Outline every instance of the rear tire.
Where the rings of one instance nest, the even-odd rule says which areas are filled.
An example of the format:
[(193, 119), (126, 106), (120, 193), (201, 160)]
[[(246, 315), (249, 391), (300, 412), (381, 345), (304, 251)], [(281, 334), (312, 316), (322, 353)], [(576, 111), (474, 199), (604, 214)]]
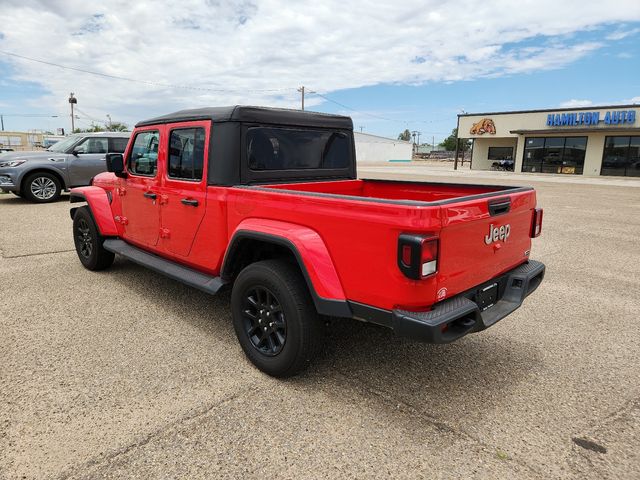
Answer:
[(73, 232), (75, 248), (80, 261), (87, 270), (98, 271), (108, 268), (113, 262), (115, 257), (114, 253), (108, 251), (103, 248), (104, 237), (99, 234), (98, 230), (88, 207), (84, 206), (76, 210), (73, 220)]
[(62, 189), (61, 181), (53, 174), (45, 172), (37, 172), (27, 176), (25, 181), (21, 190), (21, 192), (25, 198), (35, 203), (48, 203), (56, 201), (60, 196)]
[(304, 279), (298, 267), (285, 260), (266, 260), (251, 264), (241, 271), (234, 284), (231, 299), (234, 328), (240, 344), (250, 361), (259, 369), (269, 375), (280, 378), (293, 376), (305, 369), (321, 348), (324, 335), (324, 326), (316, 310)]

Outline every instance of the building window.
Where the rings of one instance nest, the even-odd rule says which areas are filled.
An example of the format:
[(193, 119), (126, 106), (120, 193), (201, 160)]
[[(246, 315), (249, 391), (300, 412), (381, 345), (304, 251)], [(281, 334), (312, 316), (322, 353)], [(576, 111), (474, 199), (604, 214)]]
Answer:
[(513, 147), (488, 147), (488, 159), (493, 161), (491, 166), (492, 170), (500, 170), (513, 171), (514, 167), (513, 152)]
[(640, 176), (640, 136), (613, 136), (606, 137), (601, 171), (601, 175), (624, 176)]
[(534, 137), (525, 139), (525, 146), (522, 172), (552, 173), (575, 174), (582, 174), (583, 170), (587, 141), (587, 137)]

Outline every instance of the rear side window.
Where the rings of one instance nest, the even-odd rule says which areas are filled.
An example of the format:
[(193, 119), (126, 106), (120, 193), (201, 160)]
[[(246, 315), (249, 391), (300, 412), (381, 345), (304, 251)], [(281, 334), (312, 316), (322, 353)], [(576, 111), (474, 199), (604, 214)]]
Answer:
[(132, 149), (128, 161), (128, 171), (134, 174), (146, 176), (155, 176), (157, 169), (157, 164), (159, 140), (159, 131), (146, 131), (136, 134)]
[(110, 147), (109, 151), (112, 153), (124, 153), (129, 139), (127, 138), (121, 138), (115, 137), (117, 138), (113, 138), (109, 139), (110, 143)]
[(198, 180), (202, 180), (204, 157), (205, 133), (204, 128), (174, 129), (170, 133), (169, 146), (168, 176), (175, 179)]
[(351, 153), (350, 136), (343, 132), (318, 130), (254, 127), (247, 129), (247, 152), (250, 170), (284, 170), (307, 169), (339, 169), (348, 168), (350, 164)]
[(107, 138), (94, 138), (90, 137), (74, 148), (74, 151), (81, 154), (92, 154), (107, 153)]

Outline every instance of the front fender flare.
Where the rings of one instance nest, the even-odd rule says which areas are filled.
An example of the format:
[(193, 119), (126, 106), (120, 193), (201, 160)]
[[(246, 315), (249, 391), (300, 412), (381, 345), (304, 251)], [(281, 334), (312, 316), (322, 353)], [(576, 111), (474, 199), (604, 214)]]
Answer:
[[(118, 236), (118, 231), (114, 220), (108, 195), (104, 189), (92, 186), (80, 187), (71, 189), (70, 194), (70, 203), (83, 202), (87, 203), (95, 221), (99, 231), (102, 236)], [(75, 209), (72, 209), (71, 215), (73, 216)]]
[(325, 243), (317, 232), (305, 226), (275, 220), (259, 219), (246, 219), (237, 226), (231, 237), (221, 270), (222, 278), (228, 277), (231, 265), (239, 242), (244, 239), (253, 239), (277, 244), (288, 248), (293, 254), (303, 274), (317, 310), (320, 314), (341, 317), (351, 317), (352, 313), (347, 301), (343, 288)]

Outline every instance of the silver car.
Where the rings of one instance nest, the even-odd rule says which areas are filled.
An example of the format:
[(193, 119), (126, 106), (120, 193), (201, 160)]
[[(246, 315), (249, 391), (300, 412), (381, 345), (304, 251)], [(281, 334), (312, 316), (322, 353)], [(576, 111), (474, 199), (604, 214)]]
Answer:
[(89, 185), (94, 176), (106, 170), (105, 154), (110, 153), (124, 153), (131, 132), (99, 132), (76, 134), (72, 135), (56, 143), (44, 151), (9, 152), (0, 154), (0, 190), (13, 193), (34, 202), (45, 203), (57, 200), (62, 192), (72, 187)]

